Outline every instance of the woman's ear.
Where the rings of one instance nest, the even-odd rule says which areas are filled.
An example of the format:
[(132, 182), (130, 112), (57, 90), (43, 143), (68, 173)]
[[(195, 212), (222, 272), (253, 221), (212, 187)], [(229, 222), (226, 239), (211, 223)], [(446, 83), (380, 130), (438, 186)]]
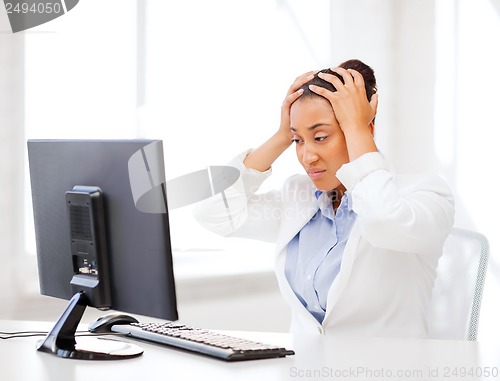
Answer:
[(369, 128), (372, 135), (374, 135), (374, 121), (372, 120), (369, 125)]

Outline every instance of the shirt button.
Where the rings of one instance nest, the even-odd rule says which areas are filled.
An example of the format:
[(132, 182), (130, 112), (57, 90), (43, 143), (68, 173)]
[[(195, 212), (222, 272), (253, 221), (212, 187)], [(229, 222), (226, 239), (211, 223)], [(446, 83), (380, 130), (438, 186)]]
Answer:
[(307, 280), (311, 280), (312, 279), (312, 275), (310, 274), (308, 274), (306, 278)]

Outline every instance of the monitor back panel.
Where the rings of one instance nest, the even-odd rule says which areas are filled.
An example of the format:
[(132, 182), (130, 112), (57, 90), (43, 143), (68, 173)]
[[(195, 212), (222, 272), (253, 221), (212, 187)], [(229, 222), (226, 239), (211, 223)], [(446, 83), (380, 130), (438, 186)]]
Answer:
[(128, 170), (128, 162), (131, 156), (153, 141), (147, 140), (117, 141), (73, 140), (29, 140), (28, 147), (40, 288), (41, 294), (67, 299), (72, 297), (70, 282), (73, 275), (68, 218), (65, 202), (65, 192), (71, 190), (76, 185), (98, 186), (103, 191), (105, 213), (112, 300), (112, 309), (171, 320), (177, 320), (175, 287), (171, 252), (168, 213), (143, 213), (136, 208), (131, 189)]

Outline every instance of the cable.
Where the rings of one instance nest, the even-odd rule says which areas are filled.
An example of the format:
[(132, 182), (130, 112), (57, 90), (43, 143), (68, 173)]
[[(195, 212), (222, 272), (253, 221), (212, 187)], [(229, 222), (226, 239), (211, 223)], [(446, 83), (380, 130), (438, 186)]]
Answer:
[[(31, 337), (37, 337), (44, 336), (48, 335), (49, 331), (28, 331), (6, 332), (0, 331), (0, 339), (4, 340), (20, 338)], [(100, 336), (119, 336), (123, 334), (111, 332), (107, 333), (100, 333), (96, 334), (94, 333), (90, 333), (86, 331), (77, 331), (74, 337), (91, 336), (95, 337)]]
[(6, 340), (9, 339), (16, 338), (31, 337), (40, 336), (44, 336), (48, 334), (48, 332), (44, 331), (24, 331), (10, 332), (6, 332), (0, 331), (0, 339)]

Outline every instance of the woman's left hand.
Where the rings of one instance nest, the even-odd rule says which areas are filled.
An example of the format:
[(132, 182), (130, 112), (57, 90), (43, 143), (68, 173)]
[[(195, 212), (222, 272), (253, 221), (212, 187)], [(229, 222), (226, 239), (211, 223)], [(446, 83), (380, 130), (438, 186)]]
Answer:
[(374, 152), (378, 151), (374, 139), (372, 122), (376, 113), (378, 102), (378, 94), (374, 94), (369, 102), (367, 99), (363, 76), (355, 70), (339, 68), (335, 68), (331, 70), (341, 75), (345, 82), (344, 85), (339, 78), (332, 74), (318, 73), (321, 78), (333, 84), (337, 91), (333, 92), (327, 89), (321, 87), (310, 85), (312, 91), (325, 98), (331, 103), (335, 116), (344, 134), (350, 162), (369, 152)]
[(376, 113), (378, 102), (378, 94), (373, 94), (370, 103), (367, 99), (363, 76), (358, 72), (352, 69), (336, 68), (330, 69), (342, 76), (344, 83), (335, 75), (319, 72), (318, 76), (326, 81), (330, 82), (338, 91), (332, 92), (322, 87), (311, 85), (310, 89), (314, 92), (326, 98), (331, 104), (340, 126), (344, 133), (351, 129), (366, 128), (373, 120)]

